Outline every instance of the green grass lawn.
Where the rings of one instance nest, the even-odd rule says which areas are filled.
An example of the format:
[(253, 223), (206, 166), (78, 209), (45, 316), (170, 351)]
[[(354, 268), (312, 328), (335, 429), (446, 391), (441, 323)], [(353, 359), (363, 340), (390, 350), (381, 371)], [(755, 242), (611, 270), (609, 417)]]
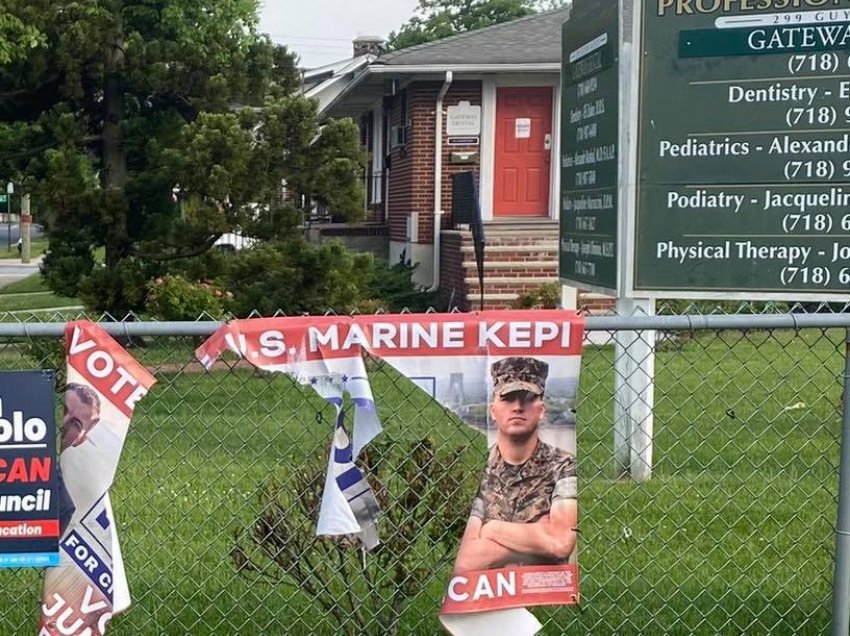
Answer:
[(6, 285), (0, 286), (0, 295), (31, 293), (46, 292), (50, 291), (46, 283), (40, 274), (36, 273)]
[(80, 299), (57, 296), (51, 292), (37, 292), (30, 294), (12, 294), (0, 295), (0, 312), (18, 312), (30, 310), (41, 310), (46, 308), (81, 307)]
[[(12, 321), (25, 319), (29, 312), (39, 312), (44, 309), (54, 308), (81, 307), (80, 299), (58, 296), (48, 289), (40, 274), (36, 273), (13, 283), (0, 287), (0, 321)], [(48, 313), (43, 319), (54, 320)]]
[[(829, 624), (843, 348), (842, 331), (807, 330), (796, 337), (788, 332), (708, 333), (661, 344), (656, 363), (654, 475), (643, 485), (613, 478), (611, 457), (612, 431), (613, 351), (609, 346), (585, 349), (578, 407), (581, 606), (533, 610), (545, 624), (544, 634), (824, 634)], [(112, 496), (134, 602), (132, 610), (114, 620), (110, 635), (343, 634), (302, 590), (237, 575), (230, 559), (233, 532), (253, 523), (257, 488), (271, 477), (290, 474), (328, 446), (334, 416), (316, 396), (281, 377), (266, 377), (248, 370), (178, 373), (176, 366), (190, 360), (196, 341), (159, 339), (132, 353), (147, 365), (164, 367), (150, 396), (141, 403), (126, 444)], [(400, 442), (427, 437), (447, 449), (471, 442), (473, 446), (456, 458), (472, 471), (482, 470), (485, 453), (483, 438), (454, 420), (384, 365), (372, 377), (386, 438)], [(7, 602), (0, 609), (0, 634), (34, 633), (40, 580), (37, 571), (1, 572)], [(418, 596), (402, 610), (401, 634), (439, 634), (437, 612), (451, 564), (432, 566), (425, 551), (415, 557), (427, 570)], [(0, 344), (0, 369), (39, 367), (18, 344)], [(357, 633), (381, 634), (374, 624)]]

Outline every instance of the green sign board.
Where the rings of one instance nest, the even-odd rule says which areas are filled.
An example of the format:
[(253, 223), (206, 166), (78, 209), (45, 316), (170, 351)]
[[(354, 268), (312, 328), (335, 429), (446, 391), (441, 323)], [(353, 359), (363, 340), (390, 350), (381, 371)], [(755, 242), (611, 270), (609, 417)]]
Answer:
[(718, 2), (688, 3), (664, 0), (643, 3), (637, 198), (634, 247), (634, 291), (670, 298), (683, 292), (710, 297), (747, 293), (789, 298), (850, 293), (850, 0), (834, 0), (828, 9), (817, 9), (824, 2)]
[(562, 33), (563, 55), (561, 113), (561, 182), (559, 271), (562, 281), (580, 287), (617, 293), (617, 270), (619, 131), (619, 21), (618, 0), (575, 0), (569, 19), (564, 25)]
[(0, 204), (7, 203), (8, 199), (6, 194), (0, 194)]

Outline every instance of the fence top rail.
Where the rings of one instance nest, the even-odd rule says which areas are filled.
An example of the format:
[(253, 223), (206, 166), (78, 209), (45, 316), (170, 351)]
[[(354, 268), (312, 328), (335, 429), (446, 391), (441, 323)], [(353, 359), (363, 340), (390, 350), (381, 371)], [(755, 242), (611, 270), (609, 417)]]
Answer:
[[(790, 314), (640, 316), (590, 316), (585, 319), (586, 331), (649, 331), (653, 330), (674, 331), (709, 330), (783, 329), (822, 328), (850, 328), (850, 314)], [(147, 336), (208, 336), (224, 323), (217, 321), (133, 321), (129, 322), (99, 322), (99, 326), (114, 336), (138, 337)], [(65, 322), (15, 322), (11, 323), (0, 323), (0, 337), (60, 337), (64, 334)]]

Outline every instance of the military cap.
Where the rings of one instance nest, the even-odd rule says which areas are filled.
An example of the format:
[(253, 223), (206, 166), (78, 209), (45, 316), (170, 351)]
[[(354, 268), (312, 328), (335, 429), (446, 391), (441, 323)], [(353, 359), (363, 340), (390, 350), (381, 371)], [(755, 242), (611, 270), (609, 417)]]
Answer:
[(529, 357), (509, 357), (494, 363), (491, 367), (491, 374), (494, 385), (494, 394), (498, 396), (517, 391), (529, 391), (537, 395), (543, 395), (548, 374), (548, 363)]

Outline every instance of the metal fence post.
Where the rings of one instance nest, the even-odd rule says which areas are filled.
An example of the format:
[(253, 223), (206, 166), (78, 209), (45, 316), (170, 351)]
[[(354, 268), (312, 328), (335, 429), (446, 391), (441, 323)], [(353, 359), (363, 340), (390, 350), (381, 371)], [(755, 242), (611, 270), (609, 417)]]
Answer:
[(843, 388), (843, 407), (840, 449), (838, 504), (835, 545), (836, 543), (832, 599), (832, 636), (847, 636), (850, 631), (850, 329), (847, 329), (845, 339), (845, 368)]
[[(652, 478), (654, 382), (655, 355), (654, 350), (655, 332), (651, 330), (618, 332), (615, 336), (614, 417), (614, 455), (615, 475), (619, 477), (629, 475), (634, 481), (642, 482)], [(619, 298), (617, 302), (618, 315), (650, 317), (655, 313), (654, 301), (645, 299), (629, 299)]]

